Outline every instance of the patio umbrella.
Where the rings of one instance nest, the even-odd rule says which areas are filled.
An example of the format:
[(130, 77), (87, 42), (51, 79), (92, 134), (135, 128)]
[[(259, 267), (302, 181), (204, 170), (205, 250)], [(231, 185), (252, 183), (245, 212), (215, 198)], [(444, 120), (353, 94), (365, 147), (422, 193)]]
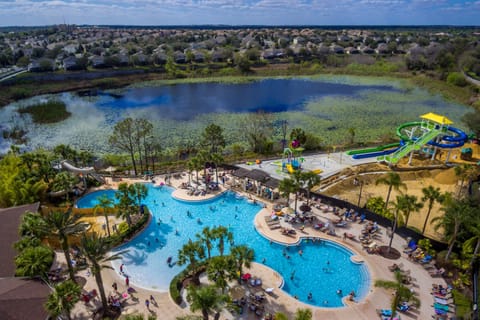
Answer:
[(304, 204), (300, 206), (300, 210), (303, 212), (309, 212), (313, 209), (308, 205)]

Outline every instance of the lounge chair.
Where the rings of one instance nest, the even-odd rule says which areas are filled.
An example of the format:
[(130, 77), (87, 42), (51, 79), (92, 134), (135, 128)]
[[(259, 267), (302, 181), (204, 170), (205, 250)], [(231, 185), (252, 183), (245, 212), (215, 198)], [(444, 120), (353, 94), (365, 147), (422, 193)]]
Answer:
[(434, 303), (433, 308), (434, 306), (435, 310), (441, 310), (447, 312), (449, 311), (449, 306), (447, 305), (440, 304), (438, 303)]
[(271, 225), (268, 225), (269, 229), (272, 230), (280, 229), (281, 227), (281, 225), (279, 224), (275, 224)]
[(398, 271), (400, 271), (403, 267), (403, 263), (398, 264), (398, 266), (395, 262), (393, 265), (389, 266), (388, 267), (389, 270), (393, 272)]

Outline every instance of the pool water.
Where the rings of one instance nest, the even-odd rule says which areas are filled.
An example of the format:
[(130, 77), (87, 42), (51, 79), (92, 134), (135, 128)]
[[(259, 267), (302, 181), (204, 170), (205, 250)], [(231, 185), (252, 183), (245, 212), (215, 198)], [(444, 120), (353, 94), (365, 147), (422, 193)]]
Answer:
[[(253, 204), (232, 192), (228, 192), (214, 199), (198, 202), (179, 201), (171, 197), (172, 189), (168, 187), (158, 187), (148, 184), (149, 194), (144, 202), (151, 210), (153, 217), (147, 228), (131, 241), (115, 250), (129, 250), (122, 259), (112, 262), (117, 271), (121, 263), (125, 263), (124, 270), (129, 276), (130, 282), (141, 287), (168, 292), (170, 282), (185, 266), (168, 266), (167, 262), (168, 257), (173, 257), (173, 261), (177, 261), (178, 251), (189, 239), (196, 240), (195, 235), (201, 232), (205, 226), (226, 226), (233, 233), (235, 245), (245, 244), (254, 249), (256, 262), (262, 263), (280, 273), (284, 279), (283, 290), (305, 303), (323, 307), (338, 307), (343, 306), (341, 298), (353, 290), (361, 301), (366, 295), (370, 286), (370, 276), (365, 264), (357, 264), (349, 261), (353, 253), (344, 247), (329, 241), (312, 241), (307, 239), (294, 246), (287, 246), (270, 242), (256, 231), (253, 222), (255, 216), (261, 208), (258, 204)], [(79, 208), (93, 207), (97, 197), (106, 194), (110, 197), (114, 197), (114, 192), (107, 190), (92, 193), (82, 198), (76, 203)], [(311, 291), (313, 300), (306, 299)], [(343, 295), (337, 294), (337, 290), (341, 290)], [(297, 252), (303, 250), (302, 256)], [(159, 218), (161, 223), (157, 224)]]

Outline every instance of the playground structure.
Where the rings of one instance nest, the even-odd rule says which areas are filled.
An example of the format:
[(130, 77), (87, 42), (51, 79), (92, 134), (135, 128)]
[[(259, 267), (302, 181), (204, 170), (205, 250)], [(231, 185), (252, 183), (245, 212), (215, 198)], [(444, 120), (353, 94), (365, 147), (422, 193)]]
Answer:
[(408, 164), (411, 164), (413, 153), (416, 151), (420, 151), (430, 156), (432, 160), (434, 159), (438, 148), (450, 150), (445, 161), (448, 162), (451, 149), (462, 147), (468, 138), (465, 132), (457, 128), (450, 126), (453, 122), (446, 117), (432, 113), (428, 113), (420, 116), (422, 120), (418, 121), (405, 123), (399, 126), (396, 131), (397, 136), (401, 139), (399, 143), (394, 143), (377, 147), (358, 150), (352, 150), (347, 152), (348, 155), (352, 155), (352, 158), (357, 159), (376, 157), (377, 161), (395, 164), (402, 158), (409, 154), (410, 156)]
[(293, 150), (289, 148), (285, 148), (282, 157), (282, 170), (283, 172), (287, 172), (292, 175), (295, 171), (303, 169), (301, 164), (305, 161), (303, 157), (298, 157), (297, 158), (296, 153), (301, 153), (303, 150), (303, 148), (297, 148)]

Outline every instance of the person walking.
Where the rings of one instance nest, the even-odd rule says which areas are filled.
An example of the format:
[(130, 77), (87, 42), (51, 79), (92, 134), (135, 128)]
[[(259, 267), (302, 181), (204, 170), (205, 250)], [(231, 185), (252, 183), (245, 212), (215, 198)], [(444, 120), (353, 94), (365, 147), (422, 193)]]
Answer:
[(129, 286), (129, 279), (128, 275), (125, 279), (125, 283), (128, 288)]
[(150, 302), (147, 298), (145, 301), (145, 305), (148, 310), (151, 310), (149, 309), (150, 303)]

